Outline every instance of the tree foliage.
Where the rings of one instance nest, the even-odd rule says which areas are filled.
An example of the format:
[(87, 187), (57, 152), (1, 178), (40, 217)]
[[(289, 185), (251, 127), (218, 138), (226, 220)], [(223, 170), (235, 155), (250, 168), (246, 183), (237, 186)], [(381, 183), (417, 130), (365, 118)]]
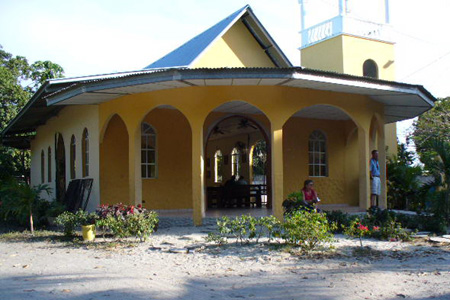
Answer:
[(442, 220), (446, 224), (450, 223), (450, 97), (437, 100), (435, 103), (435, 107), (429, 111), (421, 115), (413, 124), (414, 130), (411, 137), (416, 145), (417, 152), (426, 172), (434, 178), (434, 181), (427, 185), (434, 192), (430, 193), (429, 201), (431, 202), (433, 211), (436, 217)]
[[(0, 131), (4, 130), (8, 124), (24, 106), (31, 97), (46, 80), (54, 78), (63, 77), (64, 71), (62, 67), (50, 61), (37, 61), (30, 64), (26, 58), (22, 56), (13, 56), (11, 53), (5, 52), (0, 44)], [(0, 180), (6, 176), (24, 176), (29, 168), (29, 164), (30, 156), (28, 151), (21, 151), (2, 146), (0, 146)]]
[(253, 154), (253, 169), (254, 175), (266, 175), (267, 173), (267, 165), (268, 161), (267, 152), (267, 146), (265, 140), (260, 140), (258, 141), (257, 141), (254, 147)]
[(390, 159), (388, 161), (387, 167), (388, 181), (387, 179), (388, 192), (387, 196), (389, 205), (393, 208), (400, 209), (418, 209), (424, 207), (423, 199), (419, 193), (420, 185), (418, 178), (422, 173), (422, 168), (419, 166), (413, 166), (413, 154), (407, 150), (405, 144), (400, 144), (398, 147), (398, 153), (396, 158)]
[(40, 185), (32, 187), (28, 184), (12, 179), (0, 185), (0, 197), (1, 201), (0, 212), (0, 217), (6, 220), (10, 220), (10, 214), (14, 217), (14, 219), (22, 221), (28, 219), (31, 234), (34, 234), (34, 216), (37, 212), (37, 208), (40, 206), (40, 202), (44, 201), (40, 196), (44, 190), (49, 196), (51, 192), (50, 189), (47, 185)]
[(428, 161), (434, 157), (430, 152), (426, 142), (431, 139), (441, 139), (444, 141), (450, 142), (450, 97), (439, 99), (435, 104), (434, 108), (423, 114), (414, 122), (413, 127), (414, 129), (412, 134), (412, 138), (416, 146), (416, 148), (422, 162), (427, 165)]
[(450, 141), (440, 138), (432, 138), (423, 143), (423, 147), (427, 149), (427, 157), (426, 168), (434, 178), (434, 182), (432, 184), (437, 191), (434, 206), (435, 213), (445, 218), (450, 223)]

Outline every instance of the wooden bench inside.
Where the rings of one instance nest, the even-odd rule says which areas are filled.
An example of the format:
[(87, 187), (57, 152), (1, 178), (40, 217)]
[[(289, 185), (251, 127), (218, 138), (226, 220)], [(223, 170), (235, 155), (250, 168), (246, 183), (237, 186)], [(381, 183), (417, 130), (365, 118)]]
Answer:
[(235, 185), (227, 187), (223, 186), (217, 187), (207, 187), (207, 204), (208, 208), (221, 208), (244, 207), (262, 207), (262, 202), (263, 195), (267, 195), (267, 186), (258, 184), (253, 184), (249, 185)]

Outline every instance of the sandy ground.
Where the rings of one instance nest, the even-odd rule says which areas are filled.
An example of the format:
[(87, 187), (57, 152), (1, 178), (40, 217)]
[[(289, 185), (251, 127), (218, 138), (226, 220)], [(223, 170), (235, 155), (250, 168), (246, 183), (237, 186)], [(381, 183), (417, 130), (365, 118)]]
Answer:
[[(208, 227), (176, 227), (158, 231), (148, 242), (129, 247), (118, 247), (109, 249), (47, 241), (27, 242), (0, 241), (0, 299), (197, 299), (312, 299), (316, 300), (345, 299), (450, 299), (450, 247), (441, 244), (385, 242), (367, 240), (363, 243), (375, 250), (373, 255), (357, 256), (352, 254), (353, 249), (358, 246), (358, 242), (338, 235), (332, 255), (309, 258), (262, 245), (237, 247), (230, 245), (223, 247), (208, 246), (204, 241)], [(189, 252), (181, 251), (184, 247), (191, 248)]]

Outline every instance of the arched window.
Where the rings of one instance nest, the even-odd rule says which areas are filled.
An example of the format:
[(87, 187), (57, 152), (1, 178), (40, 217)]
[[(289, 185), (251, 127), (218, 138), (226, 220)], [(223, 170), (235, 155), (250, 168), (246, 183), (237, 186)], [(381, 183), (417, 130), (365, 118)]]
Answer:
[(310, 134), (309, 140), (309, 176), (324, 177), (328, 176), (326, 138), (324, 134), (320, 131), (315, 131)]
[(85, 128), (83, 132), (82, 139), (82, 173), (83, 177), (85, 177), (89, 176), (89, 136), (87, 128)]
[(221, 151), (219, 150), (218, 149), (215, 153), (214, 158), (214, 167), (215, 171), (214, 182), (219, 183), (221, 183), (223, 179), (223, 156)]
[(49, 146), (48, 148), (48, 182), (51, 182), (52, 178), (51, 174), (52, 174), (51, 162), (52, 160), (51, 148)]
[(141, 170), (142, 178), (146, 178), (149, 179), (157, 177), (157, 137), (156, 132), (150, 124), (143, 122), (141, 125)]
[(44, 183), (45, 179), (45, 157), (44, 150), (42, 150), (41, 153), (41, 183)]
[(232, 176), (234, 175), (236, 178), (237, 179), (239, 178), (241, 169), (240, 163), (241, 161), (240, 155), (241, 156), (240, 152), (237, 148), (233, 148), (232, 152), (231, 153), (231, 160), (232, 172)]
[(378, 79), (378, 67), (376, 63), (373, 60), (369, 59), (365, 61), (363, 65), (363, 75), (364, 77), (368, 77)]
[(76, 175), (76, 142), (75, 137), (73, 134), (71, 138), (70, 149), (70, 177), (71, 179), (75, 179)]

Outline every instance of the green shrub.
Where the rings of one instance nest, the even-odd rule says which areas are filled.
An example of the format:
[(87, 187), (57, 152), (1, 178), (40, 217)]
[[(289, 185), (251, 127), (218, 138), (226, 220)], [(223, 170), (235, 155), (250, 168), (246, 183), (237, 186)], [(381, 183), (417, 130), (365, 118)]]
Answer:
[(145, 241), (157, 228), (159, 222), (157, 214), (152, 211), (148, 211), (140, 205), (136, 206), (132, 205), (127, 206), (120, 203), (115, 205), (101, 205), (96, 211), (98, 218), (96, 222), (96, 226), (101, 228), (103, 232), (103, 237), (105, 237), (105, 232), (109, 230), (113, 236), (120, 239), (133, 236), (140, 239), (140, 241)]
[(89, 213), (80, 209), (75, 213), (76, 216), (78, 225), (95, 225), (96, 221), (98, 218), (97, 214), (93, 213)]
[(0, 218), (14, 224), (24, 226), (29, 225), (32, 235), (34, 231), (34, 225), (45, 225), (45, 212), (49, 205), (49, 202), (41, 198), (41, 193), (45, 192), (50, 196), (51, 190), (47, 185), (43, 184), (32, 187), (25, 183), (14, 179), (4, 181), (0, 182)]
[(94, 224), (103, 230), (103, 237), (105, 237), (105, 232), (109, 230), (116, 238), (136, 237), (140, 239), (140, 241), (144, 241), (154, 232), (158, 222), (158, 218), (156, 213), (152, 211), (148, 211), (144, 209), (135, 210), (128, 210), (129, 213), (124, 215), (120, 214), (106, 214), (103, 216), (96, 213), (90, 213), (80, 210), (75, 213), (69, 212), (67, 211), (59, 215), (55, 220), (56, 224), (62, 226), (66, 236), (74, 236), (76, 227), (83, 225), (90, 225)]
[(324, 212), (328, 221), (329, 225), (333, 227), (333, 232), (341, 232), (346, 228), (350, 226), (352, 222), (353, 221), (357, 218), (356, 216), (352, 216), (347, 213), (340, 211), (333, 211), (329, 212)]
[(400, 223), (394, 221), (390, 221), (383, 224), (379, 229), (375, 231), (375, 230), (371, 232), (371, 236), (381, 239), (386, 240), (394, 240), (407, 241), (411, 240), (411, 233), (406, 230), (402, 227)]
[(63, 227), (63, 231), (65, 236), (70, 237), (75, 235), (75, 229), (79, 224), (79, 222), (77, 216), (73, 213), (67, 211), (63, 213), (56, 217), (55, 222), (56, 224), (61, 226)]
[(411, 239), (411, 233), (401, 226), (401, 224), (392, 219), (388, 219), (380, 225), (374, 225), (375, 221), (366, 216), (363, 220), (356, 219), (350, 223), (350, 226), (344, 228), (344, 234), (354, 238), (358, 238), (362, 248), (362, 238), (366, 236), (375, 238), (383, 240), (396, 240), (407, 241)]
[(216, 243), (220, 245), (224, 244), (230, 239), (234, 239), (241, 244), (253, 242), (258, 243), (262, 237), (267, 237), (270, 241), (275, 238), (282, 238), (284, 243), (301, 247), (302, 251), (307, 252), (315, 249), (320, 244), (326, 242), (331, 242), (333, 236), (330, 231), (332, 228), (324, 215), (315, 212), (297, 211), (287, 216), (284, 223), (281, 222), (273, 216), (257, 218), (247, 215), (239, 216), (233, 219), (226, 217), (220, 218), (217, 222), (217, 232), (210, 233), (206, 239), (207, 241)]
[(138, 214), (132, 214), (128, 215), (125, 219), (126, 223), (127, 233), (131, 236), (133, 236), (140, 239), (141, 242), (147, 240), (149, 236), (153, 233), (158, 223), (158, 218), (156, 213), (152, 211), (146, 211)]
[[(362, 247), (363, 246), (362, 241), (362, 237), (370, 235), (370, 231), (368, 226), (362, 224), (360, 220), (358, 218), (351, 221), (350, 225), (344, 228), (344, 234), (351, 237), (356, 238), (358, 238), (360, 243), (360, 247)], [(375, 230), (377, 229), (376, 227)]]
[(333, 237), (330, 226), (325, 215), (316, 212), (300, 211), (292, 212), (286, 219), (282, 226), (282, 237), (287, 243), (301, 247), (302, 251), (307, 252), (316, 249), (319, 244), (332, 241)]
[(114, 237), (120, 239), (128, 237), (128, 231), (126, 227), (126, 225), (125, 218), (119, 217), (108, 216), (105, 220), (105, 229), (110, 231)]
[(270, 243), (273, 238), (277, 238), (281, 237), (282, 223), (274, 216), (266, 216), (268, 217), (263, 217), (259, 219), (260, 224), (265, 230)]
[(281, 223), (276, 218), (272, 216), (257, 218), (247, 215), (241, 215), (243, 216), (238, 216), (233, 219), (225, 216), (217, 220), (217, 226), (218, 232), (210, 233), (208, 234), (207, 241), (216, 243), (220, 245), (227, 243), (228, 239), (234, 239), (241, 244), (253, 242), (258, 243), (262, 237), (268, 237), (270, 242), (275, 235), (280, 236), (279, 232), (280, 232)]
[(50, 202), (45, 212), (45, 216), (48, 217), (56, 217), (66, 211), (66, 206), (60, 202), (55, 200)]

